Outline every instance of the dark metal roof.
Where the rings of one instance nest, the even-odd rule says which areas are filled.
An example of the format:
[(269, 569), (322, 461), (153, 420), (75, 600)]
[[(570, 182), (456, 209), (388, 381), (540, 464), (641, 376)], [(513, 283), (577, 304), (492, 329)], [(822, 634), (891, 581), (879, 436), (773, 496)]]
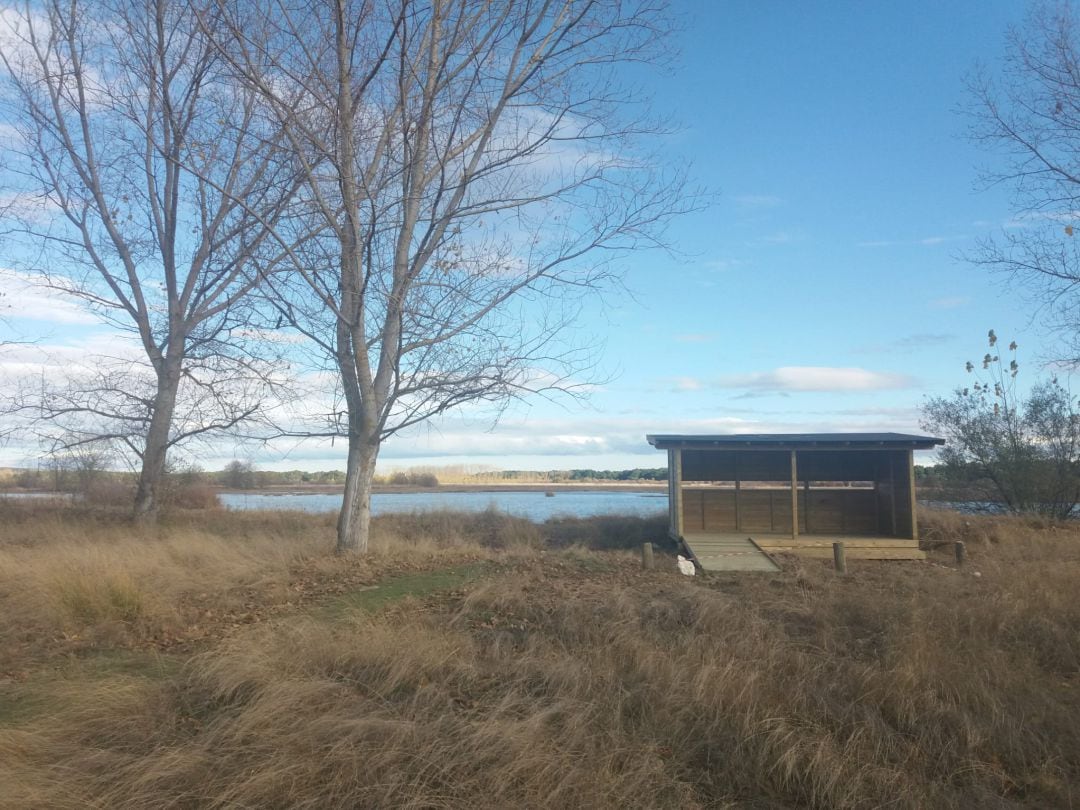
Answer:
[(945, 443), (945, 439), (917, 435), (885, 432), (881, 433), (729, 434), (699, 435), (664, 434), (650, 434), (645, 437), (649, 444), (659, 449), (678, 448), (709, 449), (769, 448), (780, 449), (842, 449), (846, 448), (855, 449), (889, 448), (894, 449), (929, 449)]

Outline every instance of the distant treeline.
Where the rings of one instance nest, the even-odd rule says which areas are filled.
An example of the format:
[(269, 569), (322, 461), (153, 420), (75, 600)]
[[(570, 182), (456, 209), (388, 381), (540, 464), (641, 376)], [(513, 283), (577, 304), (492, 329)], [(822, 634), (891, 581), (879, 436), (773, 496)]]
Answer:
[[(276, 471), (258, 470), (251, 463), (235, 461), (219, 471), (206, 471), (195, 465), (169, 471), (165, 481), (186, 486), (207, 486), (234, 489), (252, 489), (287, 486), (327, 486), (344, 485), (345, 471)], [(120, 486), (135, 484), (134, 473), (104, 469), (85, 465), (48, 463), (34, 469), (25, 468), (0, 470), (0, 490), (37, 490), (63, 492), (88, 492), (96, 485), (107, 483)], [(375, 477), (375, 485), (393, 486), (435, 487), (440, 484), (436, 474), (426, 471), (399, 472)]]
[[(519, 470), (468, 472), (452, 468), (445, 470), (427, 467), (375, 476), (375, 484), (381, 486), (435, 487), (442, 483), (464, 484), (606, 482), (667, 481), (667, 468), (637, 468), (626, 470), (602, 470), (586, 469), (535, 471)], [(338, 470), (308, 472), (300, 470), (279, 471), (259, 470), (251, 462), (235, 460), (219, 471), (208, 471), (194, 465), (173, 469), (166, 477), (185, 486), (213, 486), (231, 489), (252, 489), (289, 486), (337, 486), (345, 484), (345, 472)], [(75, 459), (53, 459), (35, 469), (0, 469), (0, 489), (68, 491), (88, 491), (94, 483), (134, 484), (134, 474), (105, 469), (101, 464)]]
[[(329, 471), (309, 472), (297, 470), (287, 471), (269, 471), (257, 470), (248, 462), (232, 461), (220, 472), (206, 473), (211, 482), (220, 486), (236, 489), (248, 489), (279, 486), (318, 485), (343, 485), (345, 481), (345, 471)], [(376, 475), (374, 481), (376, 486), (398, 486), (435, 487), (439, 485), (439, 478), (432, 472), (427, 470), (419, 471), (395, 471), (388, 475)]]

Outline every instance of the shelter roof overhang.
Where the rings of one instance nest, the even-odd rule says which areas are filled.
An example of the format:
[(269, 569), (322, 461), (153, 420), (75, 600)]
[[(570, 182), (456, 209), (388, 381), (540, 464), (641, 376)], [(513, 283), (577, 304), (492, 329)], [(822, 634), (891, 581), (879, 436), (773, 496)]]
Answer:
[(932, 449), (946, 442), (943, 438), (887, 432), (883, 433), (824, 433), (728, 434), (698, 435), (686, 434), (648, 434), (646, 438), (649, 444), (658, 449), (737, 450), (753, 449), (794, 450), (806, 449), (827, 450), (917, 449), (921, 450)]

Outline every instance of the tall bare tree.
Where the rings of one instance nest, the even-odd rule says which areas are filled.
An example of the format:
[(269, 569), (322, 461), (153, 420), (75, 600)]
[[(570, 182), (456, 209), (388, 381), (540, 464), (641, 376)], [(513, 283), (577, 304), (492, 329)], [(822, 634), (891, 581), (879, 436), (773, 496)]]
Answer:
[(256, 413), (267, 381), (265, 364), (250, 349), (254, 260), (265, 272), (267, 237), (290, 194), (290, 171), (274, 144), (273, 122), (261, 115), (258, 95), (235, 81), (199, 23), (209, 19), (196, 3), (167, 0), (41, 0), (5, 12), (1, 20), (2, 123), (18, 132), (6, 172), (8, 197), (35, 201), (20, 219), (23, 264), (46, 284), (80, 298), (104, 320), (134, 336), (135, 355), (116, 352), (58, 390), (48, 389), (35, 401), (45, 419), (57, 421), (75, 444), (119, 439), (136, 452), (140, 471), (134, 509), (137, 519), (154, 520), (168, 451), (182, 440), (230, 427)]
[(270, 282), (284, 316), (322, 347), (337, 377), (344, 407), (331, 417), (326, 433), (348, 437), (348, 460), (344, 502), (338, 524), (338, 552), (364, 551), (367, 547), (372, 479), (380, 446), (389, 436), (464, 403), (501, 400), (546, 388), (568, 388), (588, 353), (568, 338), (581, 301), (605, 289), (625, 252), (655, 244), (669, 216), (696, 203), (678, 174), (641, 146), (661, 131), (620, 71), (624, 65), (663, 57), (666, 11), (664, 0), (316, 0), (221, 1), (223, 52), (273, 111), (305, 176), (306, 217), (290, 219), (282, 243), (295, 243), (295, 233), (320, 233), (292, 254), (296, 273)]
[(1009, 30), (1007, 51), (998, 71), (982, 67), (968, 81), (972, 99), (970, 136), (978, 143), (1003, 155), (1005, 161), (983, 171), (987, 184), (1004, 184), (1013, 190), (1014, 217), (1000, 235), (984, 240), (969, 258), (974, 262), (1003, 275), (1042, 308), (1047, 323), (1056, 328), (1069, 344), (1067, 361), (1080, 362), (1080, 21), (1071, 3), (1054, 1), (1033, 4), (1024, 23)]

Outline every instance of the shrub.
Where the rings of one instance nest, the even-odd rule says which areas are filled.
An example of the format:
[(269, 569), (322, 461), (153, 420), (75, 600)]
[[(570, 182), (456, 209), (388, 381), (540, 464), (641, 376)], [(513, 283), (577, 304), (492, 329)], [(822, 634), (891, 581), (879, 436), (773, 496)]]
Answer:
[[(947, 439), (940, 456), (946, 468), (956, 473), (955, 478), (974, 476), (985, 479), (1006, 510), (1014, 514), (1032, 513), (1060, 519), (1070, 516), (1080, 499), (1080, 414), (1075, 410), (1071, 396), (1055, 378), (1035, 384), (1025, 400), (1015, 390), (1018, 368), (1015, 341), (1008, 346), (1011, 358), (1007, 366), (1001, 357), (993, 329), (988, 336), (989, 350), (981, 361), (982, 372), (970, 386), (956, 389), (951, 397), (935, 397), (924, 402), (922, 426)], [(977, 364), (967, 362), (967, 373), (976, 374)]]
[(649, 541), (658, 547), (674, 549), (674, 544), (668, 535), (668, 519), (666, 515), (651, 517), (639, 517), (606, 515), (583, 518), (579, 517), (558, 517), (547, 520), (543, 525), (543, 534), (548, 543), (556, 548), (577, 545), (596, 550), (634, 549)]
[(115, 621), (131, 625), (145, 613), (145, 599), (143, 593), (130, 577), (121, 572), (102, 575), (99, 571), (73, 574), (59, 581), (56, 586), (58, 602), (63, 609), (66, 618), (80, 628), (91, 627), (102, 623)]
[(179, 486), (170, 492), (165, 506), (185, 509), (221, 509), (222, 505), (215, 488), (200, 483), (195, 485)]

